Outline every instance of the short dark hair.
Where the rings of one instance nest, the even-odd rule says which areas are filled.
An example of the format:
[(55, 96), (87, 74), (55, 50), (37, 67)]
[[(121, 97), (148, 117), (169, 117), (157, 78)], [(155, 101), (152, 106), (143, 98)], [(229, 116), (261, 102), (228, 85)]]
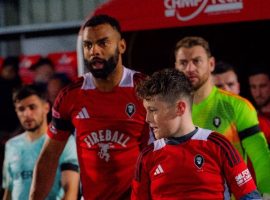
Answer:
[(215, 66), (215, 70), (211, 73), (215, 74), (213, 75), (225, 73), (229, 71), (234, 71), (236, 74), (236, 71), (233, 65), (227, 62), (223, 61), (218, 61)]
[(194, 94), (193, 88), (190, 82), (183, 72), (178, 71), (177, 69), (171, 68), (167, 68), (160, 71), (155, 72), (152, 76), (148, 77), (145, 81), (143, 81), (137, 86), (136, 91), (138, 96), (142, 99), (144, 99), (149, 100), (155, 96), (157, 96), (163, 100), (164, 100), (169, 103), (174, 103), (180, 98), (186, 98), (189, 102), (191, 107), (193, 99), (193, 92)]
[(15, 70), (16, 71), (20, 70), (19, 69), (19, 57), (17, 56), (9, 56), (5, 58), (2, 65), (3, 68), (8, 66), (12, 66)]
[(38, 68), (43, 65), (47, 65), (51, 66), (52, 69), (54, 69), (54, 65), (51, 59), (44, 57), (41, 58), (29, 68), (32, 70), (36, 70)]
[(84, 30), (87, 27), (95, 27), (102, 24), (108, 24), (114, 28), (120, 35), (122, 38), (122, 33), (120, 24), (118, 20), (108, 15), (103, 14), (99, 15), (94, 16), (87, 21), (86, 22), (83, 27)]
[(265, 64), (257, 64), (259, 65), (254, 65), (251, 67), (250, 68), (248, 72), (248, 77), (260, 74), (264, 74), (268, 76), (270, 80), (270, 74), (268, 66)]
[(34, 95), (38, 96), (41, 100), (47, 101), (47, 95), (44, 89), (41, 87), (37, 85), (31, 84), (33, 85), (24, 85), (18, 88), (14, 89), (12, 97), (13, 101), (13, 103), (15, 103), (24, 99), (30, 96)]
[(212, 57), (209, 44), (204, 38), (196, 36), (187, 36), (189, 37), (185, 37), (179, 41), (177, 43), (175, 47), (175, 56), (179, 49), (183, 47), (184, 48), (191, 48), (195, 46), (200, 46), (204, 48), (208, 57)]

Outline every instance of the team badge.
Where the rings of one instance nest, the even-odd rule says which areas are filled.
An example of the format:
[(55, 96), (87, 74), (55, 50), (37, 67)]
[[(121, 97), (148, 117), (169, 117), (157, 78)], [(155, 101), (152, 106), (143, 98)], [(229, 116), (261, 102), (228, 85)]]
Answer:
[(132, 103), (130, 103), (126, 105), (126, 112), (129, 117), (131, 117), (135, 112), (135, 105)]
[(204, 158), (200, 155), (199, 154), (195, 156), (194, 161), (195, 164), (197, 168), (201, 169), (204, 163)]
[(219, 127), (221, 123), (221, 119), (218, 117), (214, 117), (213, 121), (213, 125), (217, 128)]

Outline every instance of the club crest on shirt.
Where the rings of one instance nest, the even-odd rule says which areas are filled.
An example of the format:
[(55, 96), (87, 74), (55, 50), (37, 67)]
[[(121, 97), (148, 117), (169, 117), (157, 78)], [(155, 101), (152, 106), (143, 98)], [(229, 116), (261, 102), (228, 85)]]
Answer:
[(197, 168), (201, 169), (204, 163), (204, 160), (203, 156), (202, 156), (198, 154), (198, 156), (197, 154), (194, 158), (194, 162)]
[(217, 128), (220, 126), (221, 122), (221, 118), (219, 117), (214, 117), (213, 120), (213, 125)]
[(136, 111), (135, 106), (133, 103), (128, 103), (126, 106), (126, 110), (125, 111), (130, 118), (135, 112)]

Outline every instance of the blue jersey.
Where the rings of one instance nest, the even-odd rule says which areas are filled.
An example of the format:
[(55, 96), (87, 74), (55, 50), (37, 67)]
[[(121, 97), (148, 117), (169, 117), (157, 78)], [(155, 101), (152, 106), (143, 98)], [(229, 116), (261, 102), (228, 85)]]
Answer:
[[(45, 135), (36, 140), (32, 142), (28, 141), (25, 132), (11, 139), (6, 143), (5, 150), (5, 157), (3, 169), (3, 182), (2, 184), (3, 188), (7, 189), (11, 192), (13, 200), (28, 200), (32, 179), (33, 171), (34, 167), (43, 145), (46, 137)], [(71, 135), (60, 158), (58, 167), (54, 183), (51, 191), (46, 199), (51, 200), (61, 199), (63, 195), (63, 190), (61, 187), (61, 170), (65, 170), (67, 169), (74, 170), (78, 170), (78, 165), (76, 147), (74, 137)]]

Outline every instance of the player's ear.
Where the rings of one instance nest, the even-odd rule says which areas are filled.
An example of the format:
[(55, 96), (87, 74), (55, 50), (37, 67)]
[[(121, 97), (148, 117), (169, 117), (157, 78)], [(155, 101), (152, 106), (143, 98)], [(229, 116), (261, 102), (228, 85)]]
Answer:
[(48, 114), (50, 110), (50, 106), (49, 102), (45, 101), (47, 102), (44, 102), (44, 108), (46, 113)]
[(125, 52), (126, 48), (126, 42), (123, 38), (121, 39), (120, 40), (118, 46), (118, 47), (120, 54), (123, 54)]
[(215, 62), (216, 64), (215, 59), (213, 56), (209, 58), (209, 63), (210, 71), (213, 72), (215, 68)]
[(186, 109), (187, 105), (185, 102), (180, 100), (180, 101), (177, 102), (177, 114), (180, 116), (182, 116), (184, 113)]

